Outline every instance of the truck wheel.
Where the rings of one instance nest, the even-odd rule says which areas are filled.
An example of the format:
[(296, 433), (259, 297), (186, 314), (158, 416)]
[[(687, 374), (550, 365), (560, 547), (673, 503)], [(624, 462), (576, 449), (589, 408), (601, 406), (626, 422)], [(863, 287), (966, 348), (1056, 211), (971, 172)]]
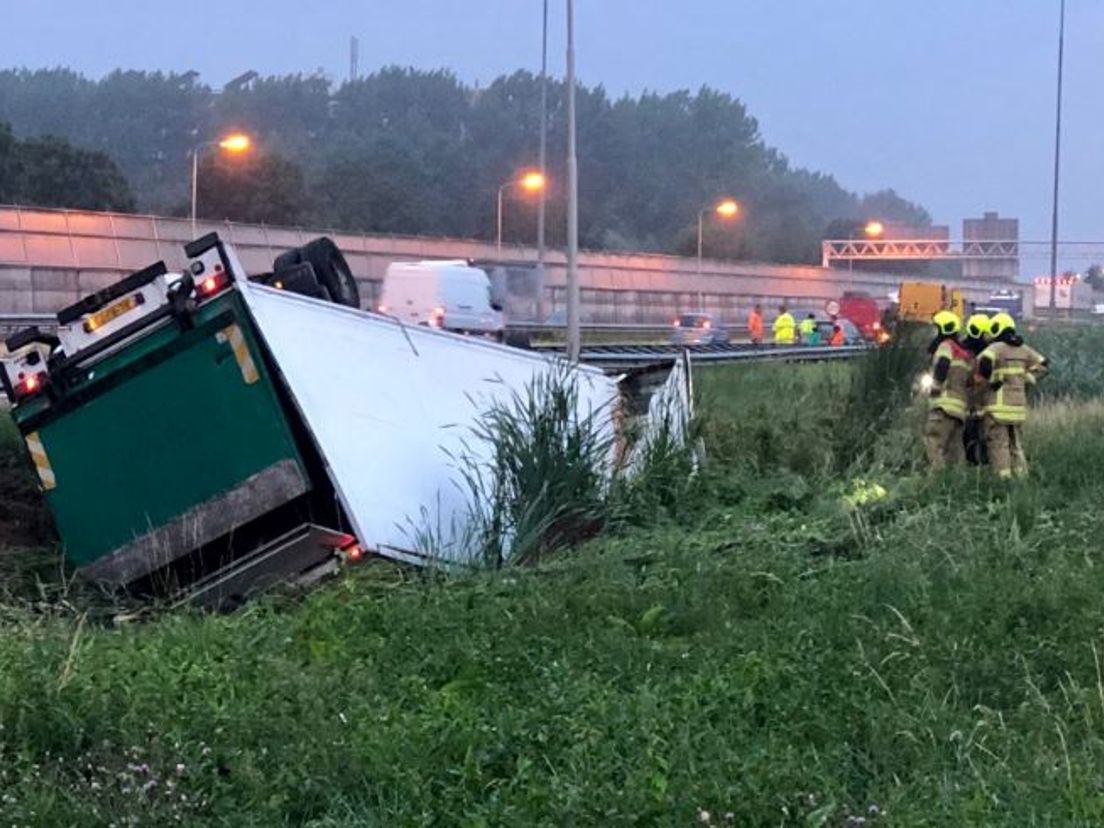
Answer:
[(303, 260), (301, 256), (302, 248), (294, 248), (281, 254), (274, 259), (273, 266), (273, 271), (277, 272), (289, 269), (301, 264)]
[(322, 237), (309, 243), (302, 248), (302, 259), (310, 262), (320, 283), (327, 288), (334, 302), (358, 309), (360, 304), (358, 287), (345, 258), (335, 243), (327, 237)]
[(318, 281), (327, 291), (332, 301), (338, 304), (359, 308), (359, 289), (347, 262), (337, 245), (328, 237), (320, 237), (301, 247), (293, 248), (274, 259), (273, 268), (276, 272), (304, 263), (310, 264)]

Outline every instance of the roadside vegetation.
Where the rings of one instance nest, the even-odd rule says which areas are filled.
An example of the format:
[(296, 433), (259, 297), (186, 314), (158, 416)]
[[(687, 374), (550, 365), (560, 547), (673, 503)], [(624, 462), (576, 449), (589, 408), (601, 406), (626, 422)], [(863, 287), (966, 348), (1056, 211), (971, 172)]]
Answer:
[(0, 824), (59, 825), (729, 825), (750, 826), (1029, 825), (1092, 826), (1104, 823), (1104, 615), (1099, 506), (1104, 494), (1104, 377), (1067, 373), (1072, 353), (1104, 353), (1104, 335), (1088, 330), (1037, 338), (1055, 363), (1053, 381), (1027, 432), (1031, 479), (1009, 486), (972, 470), (924, 474), (909, 388), (919, 366), (914, 348), (889, 349), (862, 365), (725, 367), (697, 371), (706, 460), (692, 480), (674, 473), (609, 514), (591, 540), (528, 564), (451, 577), (374, 563), (308, 594), (272, 596), (227, 617), (179, 613), (127, 624), (96, 621), (81, 602), (38, 599), (59, 586), (12, 585), (0, 611)]

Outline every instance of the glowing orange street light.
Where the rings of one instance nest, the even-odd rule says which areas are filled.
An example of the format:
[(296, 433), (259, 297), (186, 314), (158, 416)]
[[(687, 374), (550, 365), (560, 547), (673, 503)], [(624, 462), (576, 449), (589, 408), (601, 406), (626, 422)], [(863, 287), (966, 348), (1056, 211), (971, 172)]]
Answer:
[(252, 148), (252, 142), (249, 136), (243, 133), (231, 133), (218, 142), (218, 146), (222, 149), (235, 154), (247, 151)]
[(724, 199), (717, 204), (714, 209), (718, 216), (725, 218), (733, 218), (739, 213), (739, 205), (734, 199)]
[(531, 171), (522, 176), (518, 183), (522, 190), (532, 193), (536, 193), (544, 190), (546, 183), (545, 175), (538, 171)]
[(240, 132), (232, 132), (220, 139), (201, 143), (195, 146), (192, 151), (191, 211), (191, 222), (193, 239), (196, 234), (198, 163), (199, 156), (204, 148), (216, 146), (230, 154), (239, 155), (251, 150), (253, 145), (251, 138), (247, 134)]
[(539, 171), (528, 171), (517, 178), (503, 183), (497, 190), (496, 237), (496, 247), (501, 252), (503, 231), (503, 194), (506, 189), (515, 187), (527, 193), (532, 194), (542, 193), (546, 189), (547, 183), (546, 176)]

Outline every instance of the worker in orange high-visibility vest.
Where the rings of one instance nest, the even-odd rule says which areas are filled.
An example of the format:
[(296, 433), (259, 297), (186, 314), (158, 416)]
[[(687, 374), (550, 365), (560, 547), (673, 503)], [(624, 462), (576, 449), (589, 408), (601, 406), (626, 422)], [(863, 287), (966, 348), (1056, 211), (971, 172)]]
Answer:
[(764, 329), (764, 324), (762, 314), (762, 304), (756, 303), (753, 308), (748, 317), (748, 325), (749, 337), (753, 345), (759, 345), (763, 343)]

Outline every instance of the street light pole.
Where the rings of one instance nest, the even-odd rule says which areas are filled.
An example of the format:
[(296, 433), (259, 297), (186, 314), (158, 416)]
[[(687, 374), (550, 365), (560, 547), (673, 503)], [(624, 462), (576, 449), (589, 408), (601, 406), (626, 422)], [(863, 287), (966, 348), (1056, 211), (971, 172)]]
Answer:
[(498, 188), (497, 195), (496, 228), (496, 248), (500, 258), (501, 256), (503, 229), (503, 191), (507, 184), (503, 184)]
[[(541, 97), (539, 163), (540, 173), (547, 178), (546, 160), (547, 150), (547, 56), (548, 34), (548, 0), (544, 0), (543, 5), (541, 71)], [(545, 256), (546, 193), (542, 190), (538, 204), (538, 218), (537, 239), (538, 273), (543, 283)]]
[(703, 244), (703, 232), (704, 216), (706, 209), (704, 208), (698, 212), (697, 235), (697, 265), (696, 272), (699, 277), (702, 275)]
[(1062, 94), (1064, 38), (1065, 0), (1061, 0), (1058, 47), (1057, 94), (1055, 134), (1055, 143), (1053, 189), (1051, 240), (1049, 310), (1049, 315), (1052, 321), (1057, 317), (1056, 299), (1057, 266), (1057, 247), (1059, 212), (1059, 182), (1061, 135)]
[(499, 256), (501, 258), (503, 235), (504, 192), (507, 188), (516, 187), (530, 193), (539, 193), (542, 197), (546, 186), (546, 180), (543, 173), (531, 171), (519, 178), (506, 181), (498, 188), (496, 201), (497, 205), (496, 214), (496, 245)]
[(567, 0), (567, 66), (566, 70), (568, 135), (567, 174), (567, 353), (569, 361), (578, 361), (581, 349), (580, 334), (580, 294), (578, 264), (578, 183), (576, 148), (574, 14), (574, 0)]
[(703, 252), (703, 236), (704, 216), (707, 209), (704, 208), (699, 211), (697, 229), (697, 248), (696, 271), (698, 286), (699, 312), (704, 312), (704, 301), (701, 280), (702, 276)]
[(730, 219), (736, 217), (740, 210), (738, 203), (730, 198), (724, 198), (711, 207), (705, 207), (699, 210), (697, 228), (697, 245), (696, 272), (698, 284), (699, 311), (704, 311), (704, 302), (702, 286), (703, 246), (704, 224), (704, 217), (707, 212), (712, 212), (722, 218)]
[(192, 155), (191, 196), (191, 234), (194, 240), (196, 235), (197, 213), (197, 193), (198, 171), (198, 156), (201, 149), (214, 142), (206, 142), (193, 148)]
[(248, 135), (240, 132), (234, 132), (219, 140), (207, 141), (195, 145), (192, 150), (191, 201), (191, 208), (190, 212), (192, 237), (196, 237), (197, 227), (198, 159), (202, 150), (208, 147), (217, 146), (231, 153), (242, 153), (248, 151), (253, 145)]
[[(854, 258), (854, 251), (852, 248), (851, 254), (848, 258), (849, 272), (849, 285), (853, 290), (854, 286), (853, 266)], [(848, 241), (853, 242), (855, 238), (855, 230), (853, 227), (848, 234)]]

